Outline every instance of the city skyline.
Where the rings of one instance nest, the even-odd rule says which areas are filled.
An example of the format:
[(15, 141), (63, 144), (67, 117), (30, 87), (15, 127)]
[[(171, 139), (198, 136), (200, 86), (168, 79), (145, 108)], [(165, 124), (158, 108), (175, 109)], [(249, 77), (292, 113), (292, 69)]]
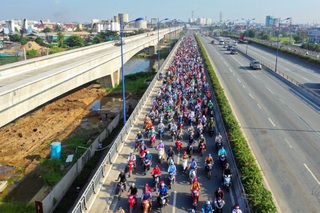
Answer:
[(202, 17), (211, 18), (213, 22), (218, 22), (222, 13), (222, 21), (231, 20), (231, 21), (244, 19), (249, 20), (254, 18), (257, 23), (264, 23), (267, 15), (282, 18), (292, 17), (293, 24), (312, 23), (320, 23), (320, 13), (317, 11), (320, 6), (320, 1), (316, 0), (310, 0), (302, 5), (300, 0), (283, 0), (280, 2), (276, 0), (263, 1), (256, 3), (249, 0), (236, 1), (210, 0), (197, 0), (199, 1), (177, 0), (172, 1), (164, 0), (158, 3), (142, 0), (135, 1), (129, 0), (115, 1), (105, 2), (101, 0), (95, 0), (94, 3), (82, 0), (70, 0), (66, 1), (58, 0), (47, 0), (45, 1), (35, 0), (30, 4), (25, 3), (21, 0), (12, 0), (6, 5), (6, 9), (0, 14), (0, 20), (21, 19), (26, 18), (30, 20), (44, 20), (49, 19), (55, 22), (85, 22), (89, 23), (93, 19), (107, 20), (119, 13), (128, 13), (130, 20), (140, 17), (149, 19), (154, 18), (160, 18), (179, 19), (183, 21), (187, 21), (191, 18), (197, 18)]

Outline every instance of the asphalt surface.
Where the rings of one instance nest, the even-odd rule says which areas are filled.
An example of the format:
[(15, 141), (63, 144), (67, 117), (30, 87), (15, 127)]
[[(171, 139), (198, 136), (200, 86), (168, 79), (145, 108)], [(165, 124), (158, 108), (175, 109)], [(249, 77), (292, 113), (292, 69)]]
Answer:
[[(319, 212), (320, 200), (320, 160), (319, 156), (320, 150), (320, 108), (306, 101), (301, 95), (271, 75), (266, 70), (254, 71), (249, 68), (250, 59), (240, 54), (233, 56), (220, 45), (209, 44), (212, 38), (204, 37), (200, 37), (207, 51), (209, 56), (215, 65), (215, 69), (225, 90), (227, 96), (236, 116), (257, 159), (266, 180), (267, 187), (271, 189), (279, 208), (279, 212)], [(287, 62), (279, 62), (278, 67), (290, 67), (289, 69), (297, 66), (289, 61)], [(319, 82), (319, 75), (312, 72), (307, 78), (315, 82)], [(256, 53), (259, 58), (260, 51)]]

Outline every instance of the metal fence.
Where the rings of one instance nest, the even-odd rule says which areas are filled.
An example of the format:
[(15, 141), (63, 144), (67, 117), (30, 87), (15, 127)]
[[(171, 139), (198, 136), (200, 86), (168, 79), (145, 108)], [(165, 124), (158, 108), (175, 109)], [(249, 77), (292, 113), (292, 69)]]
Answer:
[[(175, 54), (176, 50), (180, 43), (180, 41), (176, 43), (174, 48), (169, 55), (161, 67), (160, 71), (157, 73), (150, 84), (129, 118), (124, 126), (112, 144), (109, 151), (106, 155), (96, 172), (92, 178), (89, 182), (86, 188), (71, 213), (81, 213), (87, 210), (87, 206), (88, 202), (92, 195), (96, 193), (96, 188), (100, 185), (100, 181), (104, 178), (107, 172), (106, 166), (110, 166), (114, 163), (115, 159), (113, 159), (115, 155), (118, 151), (121, 144), (125, 142), (125, 137), (130, 131), (134, 124), (136, 119), (139, 115), (143, 107), (158, 79), (159, 72), (162, 72), (167, 69), (171, 61), (173, 55)], [(115, 188), (114, 188), (109, 199), (108, 203), (111, 204)]]

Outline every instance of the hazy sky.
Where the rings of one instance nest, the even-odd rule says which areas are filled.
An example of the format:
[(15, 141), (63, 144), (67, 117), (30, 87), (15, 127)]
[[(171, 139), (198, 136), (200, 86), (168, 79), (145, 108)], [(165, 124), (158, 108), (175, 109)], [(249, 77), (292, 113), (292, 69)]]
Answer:
[(89, 22), (93, 19), (105, 20), (110, 18), (119, 13), (128, 13), (130, 21), (139, 17), (158, 18), (180, 19), (186, 22), (191, 16), (193, 10), (194, 18), (201, 17), (211, 18), (214, 22), (220, 20), (220, 12), (222, 12), (222, 20), (249, 19), (255, 18), (256, 22), (264, 23), (266, 15), (272, 15), (283, 19), (289, 17), (293, 17), (293, 24), (298, 23), (320, 23), (320, 0), (191, 0), (102, 0), (34, 0), (30, 1), (20, 0), (11, 0), (1, 5), (0, 20), (19, 19), (26, 18), (30, 20), (44, 20), (49, 19), (54, 22)]

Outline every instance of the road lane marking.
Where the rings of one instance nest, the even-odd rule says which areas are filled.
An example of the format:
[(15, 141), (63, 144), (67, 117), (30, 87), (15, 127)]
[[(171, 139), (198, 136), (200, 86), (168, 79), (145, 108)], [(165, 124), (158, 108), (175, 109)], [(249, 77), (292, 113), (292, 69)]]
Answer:
[(234, 71), (230, 68), (228, 69), (232, 72)]
[(308, 166), (304, 163), (305, 168), (307, 169), (312, 176), (316, 181), (318, 184), (319, 185), (320, 185), (320, 181), (316, 178), (312, 171), (308, 168)]
[(173, 204), (173, 206), (172, 213), (175, 213), (176, 205), (176, 201), (177, 191), (174, 191)]
[(178, 158), (177, 161), (177, 165), (179, 165), (180, 159), (180, 153), (178, 153), (178, 157), (177, 155)]
[(267, 86), (266, 88), (274, 95), (273, 91), (269, 88)]
[(245, 85), (242, 84), (243, 88), (245, 88)]
[(251, 94), (250, 92), (249, 95), (253, 100), (254, 98)]
[(285, 138), (284, 140), (286, 141), (290, 148), (293, 148), (287, 139)]
[(267, 119), (271, 122), (271, 124), (274, 126), (276, 126), (270, 118)]
[(262, 107), (258, 104), (257, 104), (260, 109), (262, 109)]
[(310, 80), (304, 77), (302, 77), (303, 79), (309, 82), (310, 82)]
[(241, 80), (239, 78), (237, 79), (240, 84), (241, 82)]

